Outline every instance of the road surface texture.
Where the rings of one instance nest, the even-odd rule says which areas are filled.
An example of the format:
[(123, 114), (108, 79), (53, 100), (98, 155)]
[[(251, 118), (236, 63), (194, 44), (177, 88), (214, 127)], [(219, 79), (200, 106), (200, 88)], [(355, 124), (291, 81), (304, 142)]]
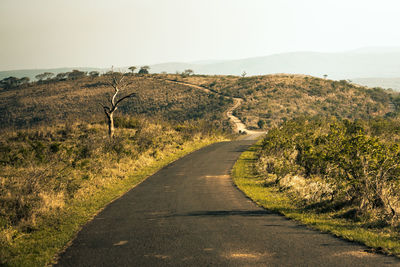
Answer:
[(229, 174), (239, 155), (254, 142), (252, 139), (214, 144), (193, 153), (167, 166), (109, 205), (81, 230), (77, 237), (61, 256), (58, 265), (63, 266), (354, 266), (396, 266), (400, 264), (396, 258), (367, 252), (365, 247), (333, 237), (307, 228), (282, 216), (271, 213), (259, 207), (247, 198), (234, 186)]

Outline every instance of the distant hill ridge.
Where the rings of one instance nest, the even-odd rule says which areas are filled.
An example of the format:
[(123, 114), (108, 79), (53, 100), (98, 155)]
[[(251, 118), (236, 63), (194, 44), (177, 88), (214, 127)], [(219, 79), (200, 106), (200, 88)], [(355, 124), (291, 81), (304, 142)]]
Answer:
[(18, 78), (27, 77), (31, 79), (31, 80), (35, 80), (35, 76), (42, 73), (46, 72), (50, 72), (55, 74), (61, 73), (70, 72), (75, 69), (87, 72), (94, 71), (104, 72), (108, 70), (107, 69), (99, 68), (79, 67), (75, 67), (71, 68), (66, 67), (64, 68), (60, 68), (38, 69), (30, 69), (16, 70), (4, 71), (0, 71), (0, 80), (5, 78), (8, 77), (13, 76)]
[[(157, 73), (165, 72), (170, 73), (181, 72), (187, 69), (192, 69), (196, 74), (219, 75), (240, 75), (245, 71), (247, 76), (280, 73), (305, 74), (320, 77), (327, 74), (329, 79), (360, 79), (361, 83), (368, 86), (368, 80), (363, 81), (362, 79), (374, 77), (374, 86), (376, 86), (376, 81), (382, 81), (382, 84), (386, 84), (384, 79), (391, 78), (400, 78), (400, 47), (368, 47), (350, 51), (335, 53), (309, 52), (296, 52), (275, 54), (267, 56), (233, 60), (214, 60), (198, 61), (189, 63), (181, 62), (173, 62), (151, 65), (150, 73)], [(0, 72), (0, 79), (11, 76), (20, 78), (26, 76), (32, 79), (37, 75), (46, 71), (56, 74), (62, 72), (66, 72), (75, 69), (86, 71), (90, 71), (95, 70), (101, 72), (107, 71), (107, 69), (97, 68), (83, 68), (75, 67), (73, 68), (22, 70), (4, 71)], [(392, 87), (399, 90), (400, 84), (396, 83)], [(120, 69), (127, 70), (127, 66)]]
[(169, 73), (180, 72), (188, 68), (192, 69), (195, 73), (213, 75), (241, 75), (244, 70), (249, 75), (261, 75), (277, 73), (305, 74), (320, 77), (326, 74), (333, 79), (344, 79), (361, 78), (378, 77), (389, 78), (400, 77), (400, 50), (390, 49), (388, 52), (382, 51), (367, 52), (359, 51), (336, 53), (302, 52), (297, 52), (277, 54), (263, 57), (259, 57), (235, 60), (229, 60), (206, 64), (182, 63), (164, 63), (151, 66), (152, 72), (160, 72), (165, 71)]

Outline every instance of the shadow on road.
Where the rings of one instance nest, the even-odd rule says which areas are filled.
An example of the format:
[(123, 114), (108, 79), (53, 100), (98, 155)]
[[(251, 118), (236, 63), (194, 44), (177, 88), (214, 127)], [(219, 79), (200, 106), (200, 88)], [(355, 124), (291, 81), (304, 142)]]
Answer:
[(241, 153), (247, 151), (249, 149), (249, 145), (242, 145), (237, 148), (238, 149), (233, 150), (233, 152), (239, 152)]
[(181, 214), (175, 214), (167, 217), (190, 217), (213, 216), (211, 217), (220, 216), (262, 216), (274, 214), (270, 212), (265, 210), (231, 210), (227, 211), (225, 210), (222, 210), (218, 211), (200, 211), (192, 212)]

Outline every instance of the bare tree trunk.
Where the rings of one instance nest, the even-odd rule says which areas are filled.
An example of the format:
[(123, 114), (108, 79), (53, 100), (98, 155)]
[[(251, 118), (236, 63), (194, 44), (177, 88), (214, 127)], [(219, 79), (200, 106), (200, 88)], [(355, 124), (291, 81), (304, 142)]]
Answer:
[(114, 135), (114, 131), (115, 131), (114, 125), (113, 112), (110, 113), (105, 111), (106, 116), (107, 120), (108, 130), (109, 138), (112, 139), (113, 139)]
[(109, 113), (108, 121), (109, 135), (110, 139), (113, 139), (114, 135), (114, 130), (115, 132), (114, 125), (113, 113), (111, 113), (110, 115)]
[(107, 120), (108, 130), (109, 138), (112, 139), (113, 139), (114, 135), (114, 129), (115, 131), (114, 125), (113, 112), (108, 112), (108, 110), (106, 109), (104, 110)]

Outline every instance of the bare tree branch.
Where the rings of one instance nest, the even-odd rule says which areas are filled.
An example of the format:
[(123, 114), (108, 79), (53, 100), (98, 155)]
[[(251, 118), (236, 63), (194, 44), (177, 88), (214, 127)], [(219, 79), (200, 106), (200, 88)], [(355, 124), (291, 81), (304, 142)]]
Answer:
[(130, 94), (129, 94), (123, 97), (116, 102), (116, 106), (117, 105), (122, 101), (127, 98), (133, 97), (137, 95), (136, 93), (132, 93)]

